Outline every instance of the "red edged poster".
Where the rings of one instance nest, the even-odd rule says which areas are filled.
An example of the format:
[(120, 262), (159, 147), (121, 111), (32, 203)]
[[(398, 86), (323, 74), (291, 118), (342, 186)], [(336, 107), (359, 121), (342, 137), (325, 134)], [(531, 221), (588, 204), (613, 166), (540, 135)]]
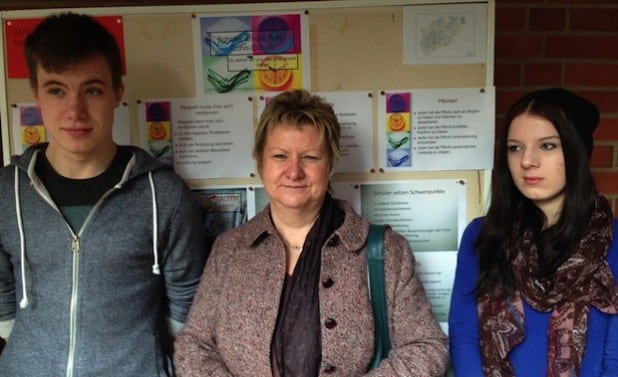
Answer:
[[(7, 78), (28, 78), (28, 70), (24, 55), (23, 48), (24, 43), (27, 36), (44, 18), (32, 18), (30, 19), (11, 19), (5, 20), (5, 28), (7, 68)], [(123, 65), (123, 74), (126, 74), (125, 50), (124, 46), (123, 29), (123, 20), (121, 16), (95, 16), (94, 18), (110, 31), (115, 38), (120, 49)]]

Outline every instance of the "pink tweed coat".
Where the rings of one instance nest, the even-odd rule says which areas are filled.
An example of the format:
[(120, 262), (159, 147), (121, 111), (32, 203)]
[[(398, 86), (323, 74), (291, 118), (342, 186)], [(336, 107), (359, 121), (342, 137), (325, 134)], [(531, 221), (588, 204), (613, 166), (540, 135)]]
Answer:
[[(319, 293), (322, 340), (322, 363), (319, 376), (443, 376), (447, 362), (447, 339), (432, 314), (430, 305), (421, 282), (415, 271), (414, 260), (407, 239), (389, 229), (385, 236), (385, 262), (387, 301), (392, 348), (388, 358), (382, 361), (380, 367), (365, 374), (372, 357), (374, 342), (374, 325), (371, 306), (368, 296), (365, 246), (369, 223), (355, 212), (347, 202), (337, 201), (346, 214), (344, 224), (330, 236), (323, 248)], [(176, 341), (174, 360), (178, 377), (217, 376), (271, 376), (270, 349), (286, 268), (284, 245), (270, 219), (269, 207), (246, 223), (219, 236), (215, 242), (185, 326)]]

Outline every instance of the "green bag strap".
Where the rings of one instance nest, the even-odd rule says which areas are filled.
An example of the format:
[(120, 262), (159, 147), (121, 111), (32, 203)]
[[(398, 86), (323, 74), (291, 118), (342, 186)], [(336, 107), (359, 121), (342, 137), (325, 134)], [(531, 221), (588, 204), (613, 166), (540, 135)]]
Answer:
[(371, 224), (367, 242), (368, 282), (370, 297), (373, 310), (375, 326), (375, 336), (374, 357), (368, 369), (373, 369), (378, 367), (382, 359), (387, 357), (391, 347), (388, 323), (384, 267), (384, 252), (383, 248), (384, 240), (384, 231), (389, 226)]

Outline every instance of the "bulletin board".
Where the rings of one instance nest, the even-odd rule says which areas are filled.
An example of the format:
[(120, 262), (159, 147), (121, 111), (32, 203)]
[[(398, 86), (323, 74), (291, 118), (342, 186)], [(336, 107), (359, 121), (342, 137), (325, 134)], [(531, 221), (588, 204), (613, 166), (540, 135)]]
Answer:
[[(332, 180), (344, 190), (354, 190), (364, 183), (387, 183), (395, 187), (405, 188), (415, 181), (418, 193), (439, 191), (422, 184), (434, 181), (456, 182), (463, 187), (465, 207), (461, 220), (463, 224), (482, 213), (486, 202), (491, 161), (482, 166), (469, 168), (466, 164), (451, 170), (448, 164), (437, 169), (384, 169), (386, 153), (379, 144), (386, 144), (380, 135), (386, 121), (380, 109), (390, 99), (399, 99), (401, 93), (440, 101), (451, 94), (464, 99), (473, 94), (468, 110), (474, 108), (477, 94), (485, 103), (482, 131), (475, 136), (486, 137), (484, 148), (493, 150), (494, 115), (493, 66), (494, 0), (474, 1), (449, 0), (447, 5), (444, 1), (424, 0), (340, 0), (272, 3), (92, 8), (71, 9), (98, 17), (121, 16), (126, 70), (123, 80), (126, 87), (122, 112), (128, 123), (125, 130), (132, 144), (141, 145), (144, 135), (140, 127), (144, 103), (151, 99), (187, 99), (188, 103), (199, 102), (201, 95), (195, 56), (196, 52), (195, 27), (196, 18), (278, 13), (298, 13), (305, 20), (308, 45), (305, 57), (310, 68), (304, 86), (313, 92), (330, 94), (351, 93), (366, 99), (370, 126), (365, 134), (357, 136), (366, 140), (368, 148), (354, 151), (359, 158), (368, 161), (361, 171), (335, 172)], [(415, 9), (445, 11), (472, 4), (483, 11), (475, 15), (484, 25), (482, 40), (475, 40), (475, 46), (483, 51), (482, 57), (474, 62), (442, 56), (440, 60), (406, 61), (414, 36), (406, 27), (411, 13), (418, 18), (424, 15)], [(15, 153), (15, 132), (11, 126), (16, 121), (14, 109), (17, 104), (33, 102), (27, 78), (8, 77), (7, 45), (12, 39), (6, 22), (24, 19), (41, 18), (56, 10), (40, 10), (8, 11), (0, 13), (3, 23), (1, 43), (3, 51), (0, 69), (0, 111), (2, 129), (3, 163), (8, 164), (10, 156)], [(233, 177), (190, 177), (185, 180), (195, 190), (212, 187), (260, 186), (260, 181), (255, 166), (247, 166), (247, 174)], [(259, 113), (262, 93), (247, 93), (253, 99), (247, 107), (255, 126)], [(252, 146), (252, 133), (246, 132), (247, 145)], [(464, 18), (451, 18), (455, 23)]]

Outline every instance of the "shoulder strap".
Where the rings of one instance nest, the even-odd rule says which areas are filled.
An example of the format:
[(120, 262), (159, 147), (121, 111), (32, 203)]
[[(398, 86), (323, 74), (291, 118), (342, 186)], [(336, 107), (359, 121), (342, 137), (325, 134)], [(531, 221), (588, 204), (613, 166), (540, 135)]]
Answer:
[(388, 323), (384, 267), (384, 252), (383, 248), (384, 238), (384, 232), (387, 226), (371, 224), (368, 237), (367, 244), (368, 274), (370, 298), (373, 310), (375, 325), (375, 339), (374, 356), (369, 368), (372, 369), (378, 367), (381, 360), (387, 357), (390, 350), (390, 339)]

